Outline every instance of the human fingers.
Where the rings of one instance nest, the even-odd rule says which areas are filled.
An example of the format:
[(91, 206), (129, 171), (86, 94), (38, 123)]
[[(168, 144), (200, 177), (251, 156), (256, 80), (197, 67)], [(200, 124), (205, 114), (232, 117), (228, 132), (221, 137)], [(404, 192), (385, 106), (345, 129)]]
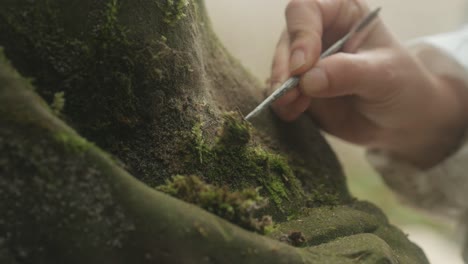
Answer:
[(340, 53), (324, 59), (302, 76), (300, 83), (301, 92), (308, 97), (326, 98), (350, 95), (357, 95), (365, 99), (376, 100), (380, 101), (390, 97), (394, 93), (398, 92), (398, 87), (397, 83), (403, 79), (409, 69), (405, 69), (404, 59), (392, 52), (379, 49), (357, 54)]
[(299, 97), (288, 105), (277, 107), (274, 108), (274, 110), (280, 119), (281, 119), (288, 122), (296, 119), (304, 112), (305, 112), (310, 105), (310, 98), (307, 97), (303, 95), (299, 95)]
[(319, 59), (322, 48), (322, 44), (328, 46), (335, 41), (350, 29), (360, 19), (364, 16), (368, 9), (364, 1), (360, 0), (291, 0), (286, 9), (286, 13), (287, 29), (290, 41), (290, 54), (289, 69), (292, 75), (299, 75), (310, 69)]
[[(275, 54), (273, 59), (271, 75), (270, 80), (270, 89), (269, 94), (270, 94), (277, 89), (288, 79), (290, 75), (288, 66), (289, 56), (289, 38), (286, 30), (281, 36), (281, 37), (276, 48)], [(273, 103), (272, 107), (278, 107), (288, 105), (294, 101), (298, 98), (300, 93), (296, 88), (289, 91), (280, 98)]]
[(295, 75), (300, 74), (314, 65), (320, 56), (323, 30), (322, 25), (322, 16), (320, 8), (315, 0), (291, 0), (286, 9), (287, 32), (290, 40), (290, 57), (288, 65), (291, 73)]
[(352, 98), (346, 97), (337, 97), (335, 98), (329, 98), (311, 99), (310, 105), (306, 112), (322, 130), (339, 138), (355, 144), (370, 146), (375, 140), (375, 138), (380, 130), (377, 126), (358, 111), (355, 107)]

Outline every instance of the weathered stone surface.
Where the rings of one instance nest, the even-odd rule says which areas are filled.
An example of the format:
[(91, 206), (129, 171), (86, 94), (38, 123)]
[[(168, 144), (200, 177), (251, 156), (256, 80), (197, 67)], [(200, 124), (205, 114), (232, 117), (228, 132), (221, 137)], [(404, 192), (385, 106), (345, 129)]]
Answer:
[[(306, 118), (290, 124), (283, 123), (267, 112), (254, 121), (255, 128), (241, 120), (240, 115), (249, 111), (262, 99), (261, 86), (225, 50), (212, 32), (202, 1), (107, 0), (103, 1), (79, 0), (0, 0), (0, 45), (18, 73), (8, 63), (2, 54), (0, 66), (0, 212), (4, 212), (0, 217), (0, 260), (42, 263), (281, 263), (354, 263), (361, 260), (365, 263), (426, 263), (424, 255), (381, 215), (378, 209), (354, 201), (347, 190), (344, 176), (334, 155), (316, 128)], [(243, 230), (198, 208), (162, 194), (152, 188), (179, 174), (199, 176), (211, 184), (228, 186), (231, 191), (260, 187), (260, 194), (268, 198), (271, 204), (260, 213), (272, 215), (279, 228), (269, 236), (279, 239), (289, 232), (302, 232), (305, 238), (304, 248), (294, 248), (278, 241)]]

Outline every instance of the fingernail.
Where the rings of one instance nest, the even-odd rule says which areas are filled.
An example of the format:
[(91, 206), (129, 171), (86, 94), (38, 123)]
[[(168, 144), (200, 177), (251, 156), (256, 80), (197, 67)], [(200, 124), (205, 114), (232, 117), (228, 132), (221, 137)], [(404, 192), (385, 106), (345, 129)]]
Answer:
[(312, 69), (305, 74), (304, 74), (301, 87), (304, 93), (309, 96), (313, 96), (314, 94), (323, 90), (328, 86), (328, 80), (326, 74), (323, 69), (317, 67)]
[(290, 64), (290, 71), (293, 72), (302, 67), (305, 63), (305, 53), (301, 50), (299, 49), (294, 51), (291, 57)]

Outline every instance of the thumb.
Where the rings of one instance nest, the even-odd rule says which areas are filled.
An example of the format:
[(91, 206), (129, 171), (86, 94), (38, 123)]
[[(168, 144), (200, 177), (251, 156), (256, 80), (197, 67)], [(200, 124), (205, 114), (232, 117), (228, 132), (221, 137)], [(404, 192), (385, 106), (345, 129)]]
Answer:
[(368, 7), (364, 0), (291, 0), (287, 6), (286, 11), (286, 20), (289, 43), (290, 54), (289, 69), (291, 75), (299, 75), (312, 68), (316, 63), (320, 56), (322, 49), (322, 44), (326, 48), (343, 36), (369, 11)]
[(393, 88), (397, 87), (396, 83), (404, 73), (403, 67), (398, 67), (398, 58), (390, 52), (382, 49), (363, 52), (357, 54), (339, 53), (324, 59), (301, 77), (300, 86), (304, 95), (311, 97), (326, 98), (350, 95), (357, 95), (364, 98), (373, 100), (384, 99)]

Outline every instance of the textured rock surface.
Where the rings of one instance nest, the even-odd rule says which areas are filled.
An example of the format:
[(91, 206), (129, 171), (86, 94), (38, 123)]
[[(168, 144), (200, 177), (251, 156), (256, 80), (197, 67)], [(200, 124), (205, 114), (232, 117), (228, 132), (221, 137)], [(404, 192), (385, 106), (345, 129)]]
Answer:
[[(352, 263), (358, 260), (366, 263), (424, 263), (425, 257), (401, 232), (390, 226), (378, 210), (355, 202), (348, 193), (344, 177), (334, 155), (315, 127), (305, 118), (289, 125), (281, 123), (269, 113), (260, 116), (253, 127), (242, 121), (238, 114), (224, 114), (231, 110), (245, 115), (262, 98), (260, 86), (221, 46), (212, 32), (201, 1), (130, 1), (0, 0), (0, 44), (17, 72), (2, 58), (0, 69), (0, 211), (5, 213), (0, 219), (0, 258), (17, 262), (54, 263), (146, 263), (226, 263), (227, 259), (233, 263), (289, 263), (293, 262), (320, 263)], [(200, 209), (164, 195), (152, 189), (178, 174), (199, 176), (209, 183), (228, 186), (232, 191), (260, 187), (260, 193), (271, 201), (263, 213), (271, 214), (279, 225), (271, 237), (279, 239), (289, 232), (302, 232), (305, 238), (304, 249), (295, 248), (238, 228)]]

